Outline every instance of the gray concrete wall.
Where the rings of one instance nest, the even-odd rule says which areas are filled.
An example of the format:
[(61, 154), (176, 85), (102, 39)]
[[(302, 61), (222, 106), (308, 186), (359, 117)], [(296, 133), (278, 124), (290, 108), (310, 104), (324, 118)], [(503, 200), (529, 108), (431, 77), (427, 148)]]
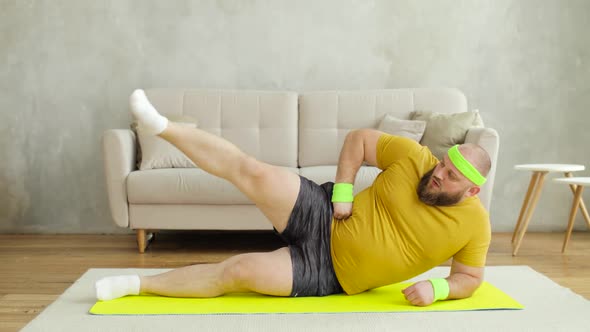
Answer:
[[(487, 125), (497, 129), (502, 139), (491, 214), (494, 231), (511, 231), (519, 211), (530, 175), (512, 170), (515, 163), (564, 162), (590, 165), (589, 134), (586, 127), (590, 119), (590, 39), (587, 35), (590, 1), (531, 0), (443, 1), (380, 0), (376, 1), (229, 1), (88, 1), (73, 0), (43, 1), (0, 0), (0, 232), (73, 233), (121, 232), (112, 223), (107, 203), (100, 145), (101, 133), (108, 128), (124, 128), (128, 126), (127, 97), (135, 87), (174, 87), (296, 90), (393, 88), (408, 87), (457, 87), (466, 93), (472, 109), (480, 109)], [(571, 196), (567, 188), (548, 182), (530, 230), (564, 230)]]

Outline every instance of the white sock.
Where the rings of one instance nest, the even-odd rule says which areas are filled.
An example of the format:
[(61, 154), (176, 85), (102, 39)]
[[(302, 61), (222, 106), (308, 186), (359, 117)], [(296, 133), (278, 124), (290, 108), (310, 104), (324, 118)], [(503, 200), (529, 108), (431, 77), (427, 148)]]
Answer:
[(138, 295), (140, 291), (140, 279), (138, 275), (126, 275), (122, 276), (116, 276), (103, 278), (96, 282), (95, 286), (96, 290), (96, 296), (98, 300), (106, 301), (129, 295)]
[(168, 124), (168, 119), (158, 113), (158, 112), (149, 101), (143, 90), (137, 89), (131, 94), (129, 102), (132, 114), (137, 119), (139, 128), (145, 133), (151, 135), (156, 135), (165, 130)]

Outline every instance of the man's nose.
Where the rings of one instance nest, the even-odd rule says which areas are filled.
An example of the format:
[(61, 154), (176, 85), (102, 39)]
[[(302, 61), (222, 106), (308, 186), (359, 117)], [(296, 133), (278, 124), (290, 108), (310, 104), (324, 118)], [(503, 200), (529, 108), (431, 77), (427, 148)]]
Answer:
[(444, 172), (440, 171), (442, 170), (438, 170), (434, 172), (433, 175), (437, 180), (442, 181), (443, 179)]

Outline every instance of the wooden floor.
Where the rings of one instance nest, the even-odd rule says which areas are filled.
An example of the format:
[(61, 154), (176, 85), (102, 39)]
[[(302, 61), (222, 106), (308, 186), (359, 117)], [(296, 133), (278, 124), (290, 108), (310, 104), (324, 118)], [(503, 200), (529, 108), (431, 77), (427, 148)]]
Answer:
[[(0, 331), (18, 331), (44, 309), (89, 268), (171, 268), (200, 263), (217, 262), (235, 254), (254, 251), (269, 251), (284, 245), (273, 233), (186, 233), (161, 233), (144, 254), (138, 254), (134, 236), (120, 235), (0, 235)], [(511, 234), (501, 233), (494, 234), (488, 258), (488, 265), (528, 265), (562, 285), (590, 299), (590, 232), (573, 233), (568, 250), (564, 255), (560, 251), (563, 238), (563, 233), (534, 233), (526, 234), (518, 256), (512, 258), (510, 240)]]

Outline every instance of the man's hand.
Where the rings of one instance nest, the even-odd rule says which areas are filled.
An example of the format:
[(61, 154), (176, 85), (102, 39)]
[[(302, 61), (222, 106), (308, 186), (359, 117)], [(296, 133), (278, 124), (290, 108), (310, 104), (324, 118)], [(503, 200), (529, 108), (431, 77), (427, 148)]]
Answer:
[(407, 300), (413, 305), (420, 306), (428, 306), (434, 302), (434, 290), (432, 285), (430, 281), (425, 280), (416, 283), (402, 290), (402, 292)]
[(346, 219), (351, 216), (353, 203), (351, 202), (333, 202), (333, 207), (334, 211), (333, 215), (335, 219), (340, 220)]

